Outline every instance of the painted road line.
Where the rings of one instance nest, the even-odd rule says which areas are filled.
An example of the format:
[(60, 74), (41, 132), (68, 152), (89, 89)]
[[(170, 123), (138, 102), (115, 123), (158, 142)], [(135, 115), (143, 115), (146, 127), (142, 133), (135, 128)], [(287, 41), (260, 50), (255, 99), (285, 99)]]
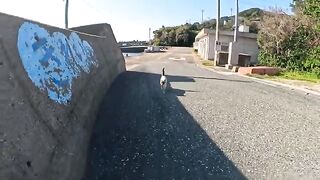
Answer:
[(140, 65), (134, 64), (136, 65), (126, 65), (126, 69), (129, 70), (131, 70), (139, 66)]
[(179, 58), (171, 57), (167, 59), (171, 60), (184, 61), (187, 59), (183, 57)]

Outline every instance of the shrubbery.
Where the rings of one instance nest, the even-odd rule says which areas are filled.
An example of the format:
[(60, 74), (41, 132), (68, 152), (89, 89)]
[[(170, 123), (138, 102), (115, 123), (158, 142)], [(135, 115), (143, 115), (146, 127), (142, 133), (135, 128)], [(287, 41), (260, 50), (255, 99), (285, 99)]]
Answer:
[(264, 15), (261, 25), (261, 29), (258, 35), (258, 43), (260, 48), (259, 61), (262, 65), (274, 66), (284, 68), (291, 71), (303, 71), (315, 73), (320, 79), (320, 44), (319, 17), (319, 13), (312, 13), (320, 9), (320, 3), (314, 3), (314, 0), (305, 0), (303, 1), (299, 0), (299, 7), (295, 7), (295, 15), (291, 16), (286, 14), (279, 10), (275, 10), (271, 13)]

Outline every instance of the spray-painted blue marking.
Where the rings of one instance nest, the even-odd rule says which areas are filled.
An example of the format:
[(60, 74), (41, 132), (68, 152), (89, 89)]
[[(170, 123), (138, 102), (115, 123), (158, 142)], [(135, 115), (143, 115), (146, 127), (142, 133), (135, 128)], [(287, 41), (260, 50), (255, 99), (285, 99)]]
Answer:
[(55, 56), (52, 56), (51, 59), (56, 62), (59, 67), (61, 65), (61, 61)]
[(48, 48), (43, 48), (45, 52), (44, 56), (39, 60), (39, 61), (42, 66), (48, 67), (49, 65), (49, 60), (52, 56), (54, 50), (51, 46), (50, 48), (46, 49)]
[(33, 43), (32, 46), (34, 51), (35, 51), (47, 43), (47, 40), (43, 38), (41, 39), (40, 40)]
[(52, 79), (52, 80), (57, 86), (62, 87), (67, 87), (68, 85), (68, 80), (60, 80), (53, 78)]
[(81, 40), (79, 36), (74, 32), (71, 33), (68, 38), (62, 33), (58, 32), (54, 32), (51, 34), (45, 29), (36, 24), (29, 22), (24, 22), (19, 29), (17, 46), (22, 63), (29, 77), (35, 85), (42, 90), (48, 93), (49, 98), (61, 104), (66, 104), (71, 100), (72, 94), (72, 81), (79, 76), (83, 72), (89, 73), (92, 66), (98, 67), (98, 63), (93, 49), (87, 41)]

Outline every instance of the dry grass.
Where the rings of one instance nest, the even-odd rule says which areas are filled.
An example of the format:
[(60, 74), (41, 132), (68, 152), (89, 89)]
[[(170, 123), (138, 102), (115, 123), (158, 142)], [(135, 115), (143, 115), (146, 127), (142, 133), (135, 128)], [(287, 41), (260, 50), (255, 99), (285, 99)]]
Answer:
[(262, 79), (277, 80), (293, 80), (305, 82), (314, 83), (320, 83), (320, 79), (313, 73), (303, 72), (298, 72), (286, 71), (282, 71), (284, 72), (280, 72), (280, 74), (274, 76), (264, 75), (251, 74), (247, 76), (249, 76), (254, 77)]
[(201, 63), (202, 61), (202, 65), (207, 66), (214, 66), (214, 61), (206, 60), (202, 60)]

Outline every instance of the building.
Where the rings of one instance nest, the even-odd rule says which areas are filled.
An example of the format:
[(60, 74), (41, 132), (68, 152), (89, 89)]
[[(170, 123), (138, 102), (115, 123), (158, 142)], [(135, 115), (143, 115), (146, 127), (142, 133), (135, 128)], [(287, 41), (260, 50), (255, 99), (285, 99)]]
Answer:
[[(244, 66), (248, 66), (257, 63), (258, 49), (257, 38), (257, 34), (246, 32), (238, 32), (238, 37), (237, 42), (233, 42), (234, 40), (234, 31), (219, 31), (219, 41), (217, 46), (218, 50), (218, 59), (215, 60), (215, 65), (223, 66), (227, 64), (231, 65)], [(197, 49), (198, 53), (200, 57), (206, 60), (214, 60), (215, 55), (215, 30), (204, 28), (198, 34), (195, 38), (194, 48)], [(247, 27), (243, 26), (240, 30), (247, 30)]]
[(239, 32), (249, 32), (250, 28), (249, 30), (249, 26), (241, 25), (239, 27)]

